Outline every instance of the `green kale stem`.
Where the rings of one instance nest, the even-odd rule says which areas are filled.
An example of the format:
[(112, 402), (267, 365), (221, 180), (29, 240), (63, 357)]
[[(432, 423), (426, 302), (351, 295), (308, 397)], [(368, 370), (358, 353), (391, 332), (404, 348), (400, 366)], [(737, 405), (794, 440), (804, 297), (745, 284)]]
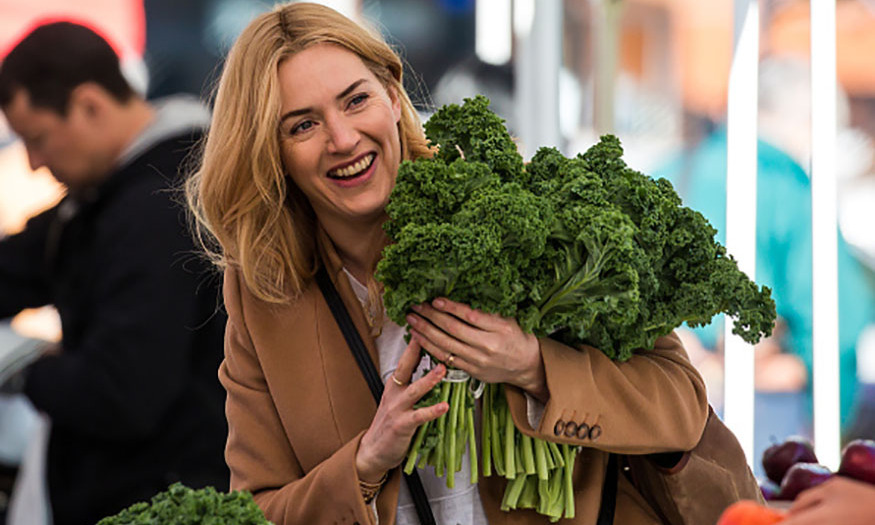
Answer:
[(490, 385), (486, 385), (482, 398), (481, 419), (481, 442), (482, 464), (483, 475), (487, 477), (492, 476), (492, 458), (491, 435), (492, 426), (491, 422), (492, 402), (492, 389)]
[(540, 439), (534, 439), (535, 466), (539, 480), (546, 481), (548, 478), (548, 467), (546, 458), (547, 454), (545, 441)]
[(576, 454), (576, 448), (566, 444), (562, 444), (562, 448), (565, 461), (564, 474), (564, 486), (565, 500), (564, 517), (570, 519), (574, 517), (575, 513), (574, 494), (573, 489), (572, 478), (574, 461)]
[(403, 471), (408, 474), (412, 473), (416, 465), (416, 460), (425, 437), (431, 428), (432, 421), (429, 421), (419, 427), (410, 450), (408, 453), (407, 460)]
[[(438, 427), (436, 451), (437, 452), (434, 464), (436, 476), (440, 477), (444, 475), (444, 457), (445, 449), (444, 445), (445, 429), (447, 422), (446, 413), (438, 419)], [(448, 402), (451, 394), (451, 383), (445, 382), (441, 386), (441, 402)]]
[(449, 426), (446, 458), (447, 462), (446, 484), (448, 488), (454, 488), (455, 484), (456, 447), (456, 443), (458, 419), (462, 390), (458, 385), (466, 385), (466, 383), (450, 383), (452, 391), (449, 418)]
[(557, 307), (564, 305), (578, 305), (582, 296), (589, 285), (597, 283), (607, 259), (605, 255), (607, 251), (603, 249), (587, 252), (585, 261), (581, 261), (579, 254), (572, 254), (571, 250), (576, 247), (583, 250), (583, 243), (577, 243), (568, 248), (565, 268), (556, 272), (557, 276), (566, 275), (565, 279), (556, 283), (545, 295), (545, 299), (538, 305), (538, 322)]
[(515, 479), (517, 471), (515, 439), (515, 435), (517, 431), (506, 405), (504, 406), (504, 451), (505, 475), (507, 479)]
[(526, 481), (526, 475), (522, 475), (515, 478), (509, 482), (505, 492), (501, 506), (502, 510), (507, 511), (518, 508), (519, 499)]
[(529, 508), (549, 518), (551, 522), (574, 515), (572, 476), (576, 448), (530, 437), (516, 429), (507, 403), (503, 384), (487, 384), (484, 389), (481, 408), (481, 457), (478, 453), (474, 421), (474, 401), (467, 382), (443, 382), (434, 392), (433, 399), (450, 403), (450, 410), (440, 418), (422, 425), (413, 438), (403, 470), (408, 473), (427, 464), (433, 466), (438, 476), (446, 476), (447, 487), (455, 487), (455, 473), (460, 472), (465, 452), (470, 455), (470, 483), (478, 483), (481, 463), (483, 475), (490, 476), (494, 473), (508, 480), (502, 503), (502, 509)]
[(474, 412), (472, 408), (471, 410), (466, 410), (467, 418), (467, 428), (468, 438), (469, 456), (471, 461), (470, 468), (470, 480), (471, 484), (476, 484), (478, 481), (478, 456), (476, 450), (476, 438), (474, 426)]
[(493, 408), (489, 417), (492, 427), (490, 432), (492, 439), (493, 460), (497, 474), (503, 477), (507, 475), (504, 447), (502, 438), (503, 434), (501, 423), (503, 422), (502, 415), (506, 413), (506, 401), (503, 395), (503, 385), (487, 385), (492, 395), (492, 406)]

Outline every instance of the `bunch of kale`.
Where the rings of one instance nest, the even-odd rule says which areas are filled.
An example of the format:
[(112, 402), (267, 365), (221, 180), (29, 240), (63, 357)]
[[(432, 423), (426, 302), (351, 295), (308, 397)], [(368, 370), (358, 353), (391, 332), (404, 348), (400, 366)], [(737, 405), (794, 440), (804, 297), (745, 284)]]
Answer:
[(626, 166), (618, 138), (607, 134), (585, 153), (569, 159), (553, 148), (541, 148), (526, 165), (501, 119), (489, 110), (487, 98), (480, 96), (439, 109), (425, 124), (427, 137), (438, 150), (434, 157), (402, 162), (387, 210), (390, 219), (384, 226), (393, 243), (386, 248), (376, 274), (385, 287), (384, 301), (390, 318), (402, 325), (410, 306), (443, 296), (482, 310), (516, 318), (524, 330), (540, 336), (551, 336), (571, 344), (586, 343), (621, 361), (629, 358), (636, 349), (651, 348), (656, 338), (685, 323), (695, 326), (709, 323), (714, 315), (723, 312), (734, 318), (734, 332), (752, 344), (771, 332), (776, 310), (768, 288), (758, 288), (714, 238), (716, 231), (701, 214), (683, 205), (668, 180), (651, 178)]
[(132, 505), (113, 516), (104, 518), (96, 525), (152, 525), (161, 524), (184, 525), (271, 525), (248, 492), (236, 491), (229, 493), (221, 493), (210, 487), (194, 490), (180, 483), (174, 483), (167, 490), (156, 495), (151, 499), (151, 503), (141, 502)]

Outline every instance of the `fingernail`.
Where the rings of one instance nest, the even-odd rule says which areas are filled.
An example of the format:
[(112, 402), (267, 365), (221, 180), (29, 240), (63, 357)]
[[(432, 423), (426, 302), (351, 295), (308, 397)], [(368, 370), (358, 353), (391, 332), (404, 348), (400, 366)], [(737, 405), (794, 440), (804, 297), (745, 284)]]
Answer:
[(420, 312), (422, 310), (422, 306), (418, 304), (415, 304), (410, 308), (416, 312)]
[(415, 316), (409, 315), (407, 316), (406, 317), (406, 321), (407, 321), (409, 325), (414, 325), (418, 323), (418, 319)]
[(443, 308), (445, 305), (445, 301), (442, 299), (438, 298), (433, 301), (433, 305), (437, 308)]

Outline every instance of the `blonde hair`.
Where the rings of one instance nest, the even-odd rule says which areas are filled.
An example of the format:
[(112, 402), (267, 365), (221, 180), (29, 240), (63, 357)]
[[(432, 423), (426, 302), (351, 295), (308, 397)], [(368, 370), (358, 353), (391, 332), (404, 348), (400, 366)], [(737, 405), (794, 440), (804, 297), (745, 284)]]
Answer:
[(241, 34), (230, 51), (216, 91), (212, 125), (203, 146), (201, 165), (185, 185), (186, 200), (195, 221), (195, 231), (208, 256), (222, 269), (232, 265), (241, 271), (245, 284), (256, 297), (269, 302), (282, 303), (297, 295), (316, 268), (315, 239), (315, 217), (307, 200), (287, 177), (281, 162), (278, 130), (280, 113), (278, 67), (284, 59), (313, 45), (327, 43), (339, 45), (356, 54), (388, 90), (400, 99), (402, 112), (399, 127), (402, 159), (411, 159), (430, 154), (418, 115), (403, 86), (402, 79), (403, 65), (399, 57), (381, 37), (331, 9), (317, 4), (293, 3), (279, 6), (255, 19)]

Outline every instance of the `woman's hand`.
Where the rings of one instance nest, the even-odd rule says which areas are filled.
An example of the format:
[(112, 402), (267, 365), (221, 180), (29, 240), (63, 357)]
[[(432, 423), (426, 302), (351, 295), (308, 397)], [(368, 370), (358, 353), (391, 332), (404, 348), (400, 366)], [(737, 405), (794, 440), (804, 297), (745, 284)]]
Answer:
[(413, 339), (438, 360), (459, 369), (484, 382), (512, 384), (521, 388), (537, 399), (546, 402), (549, 396), (546, 384), (546, 377), (538, 340), (534, 335), (524, 333), (515, 320), (475, 310), (466, 305), (438, 297), (432, 303), (413, 306), (414, 313), (407, 316)]
[(870, 484), (838, 476), (834, 477), (817, 486), (801, 492), (797, 497), (781, 525), (815, 525), (828, 524), (859, 525), (875, 523), (875, 506), (872, 502), (875, 497), (875, 486)]
[(411, 383), (412, 376), (420, 359), (420, 345), (412, 340), (403, 353), (392, 378), (386, 382), (382, 397), (371, 425), (362, 437), (356, 456), (356, 466), (360, 481), (376, 482), (390, 469), (396, 467), (403, 461), (415, 431), (423, 423), (436, 419), (449, 410), (448, 403), (442, 402), (432, 406), (415, 409), (414, 404), (440, 382), (447, 369), (443, 366), (434, 367), (428, 374), (416, 381)]

